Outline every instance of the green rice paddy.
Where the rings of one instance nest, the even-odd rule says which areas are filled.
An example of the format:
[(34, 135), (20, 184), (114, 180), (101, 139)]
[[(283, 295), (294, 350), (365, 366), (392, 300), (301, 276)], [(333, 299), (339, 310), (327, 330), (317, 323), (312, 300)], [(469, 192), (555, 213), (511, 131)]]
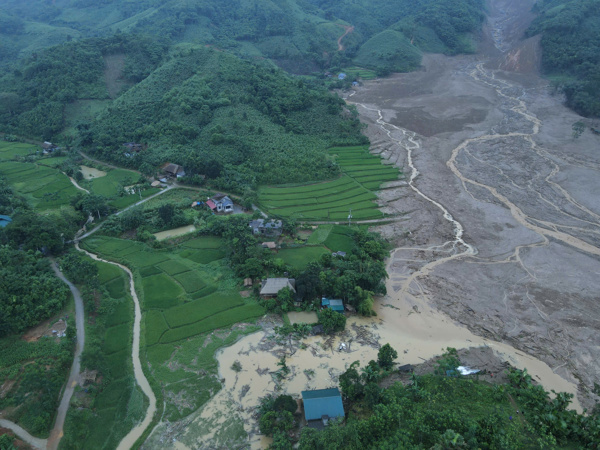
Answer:
[(340, 221), (347, 220), (351, 210), (353, 220), (377, 219), (384, 217), (375, 201), (376, 197), (375, 192), (384, 182), (397, 180), (400, 174), (396, 167), (382, 165), (379, 157), (370, 154), (367, 146), (357, 146), (355, 147), (338, 147), (329, 149), (329, 153), (339, 165), (343, 174), (340, 178), (326, 182), (289, 186), (279, 186), (261, 187), (258, 192), (260, 206), (271, 214), (303, 220), (328, 221)]
[(355, 76), (363, 80), (371, 80), (377, 77), (376, 72), (372, 70), (359, 67), (350, 67), (341, 70), (349, 76)]
[(90, 409), (80, 408), (79, 400), (74, 396), (73, 404), (69, 410), (65, 425), (65, 431), (68, 436), (78, 435), (78, 446), (91, 449), (116, 448), (119, 442), (142, 417), (145, 411), (145, 397), (134, 382), (131, 358), (133, 315), (133, 302), (128, 293), (125, 273), (116, 266), (100, 262), (93, 262), (97, 265), (99, 282), (103, 286), (112, 286), (107, 289), (109, 296), (102, 299), (102, 307), (98, 309), (94, 322), (86, 324), (86, 347), (84, 352), (94, 351), (94, 345), (100, 345), (105, 373), (101, 383), (92, 387), (97, 392)]
[[(84, 246), (94, 252), (124, 263), (134, 271), (146, 322), (145, 332), (148, 345), (172, 342), (263, 315), (265, 311), (255, 303), (243, 299), (237, 289), (235, 278), (228, 267), (221, 261), (225, 255), (221, 238), (203, 236), (189, 240), (177, 247), (167, 250), (155, 250), (142, 243), (103, 236), (94, 236), (83, 242)], [(105, 286), (111, 290), (118, 288), (113, 280), (105, 280)], [(208, 258), (201, 256), (208, 253)], [(327, 251), (321, 247), (320, 252)]]
[(68, 204), (71, 197), (76, 194), (77, 190), (66, 176), (56, 169), (42, 164), (51, 163), (57, 158), (47, 158), (39, 159), (38, 163), (26, 162), (15, 159), (40, 152), (39, 147), (29, 144), (0, 141), (0, 175), (4, 177), (7, 183), (12, 186), (17, 193), (24, 196), (36, 210), (55, 209)]
[[(84, 247), (107, 258), (124, 263), (133, 271), (142, 308), (142, 335), (143, 355), (150, 364), (152, 376), (160, 384), (166, 400), (165, 417), (172, 421), (184, 417), (205, 403), (221, 387), (216, 376), (217, 368), (214, 353), (218, 347), (232, 343), (238, 335), (256, 329), (251, 326), (245, 327), (249, 331), (238, 330), (226, 331), (230, 337), (219, 337), (212, 333), (208, 339), (206, 333), (218, 329), (227, 329), (238, 322), (247, 322), (263, 315), (265, 310), (254, 301), (240, 297), (237, 279), (223, 260), (224, 255), (222, 238), (204, 236), (189, 240), (171, 249), (155, 250), (142, 243), (103, 236), (92, 236), (81, 243)], [(128, 340), (121, 323), (114, 323), (110, 329), (114, 336), (106, 335), (104, 341), (107, 363), (111, 365), (126, 355), (120, 351), (118, 346), (122, 339)], [(116, 289), (118, 272), (111, 268), (100, 275), (101, 282), (112, 289)], [(203, 257), (194, 257), (208, 252), (211, 256), (208, 261)], [(185, 397), (183, 406), (174, 399)], [(99, 415), (96, 420), (109, 420), (109, 416), (104, 417)]]

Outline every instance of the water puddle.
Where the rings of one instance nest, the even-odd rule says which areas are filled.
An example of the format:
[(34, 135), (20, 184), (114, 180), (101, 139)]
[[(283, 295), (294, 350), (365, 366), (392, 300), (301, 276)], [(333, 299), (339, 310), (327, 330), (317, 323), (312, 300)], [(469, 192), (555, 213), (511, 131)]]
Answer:
[(171, 238), (176, 237), (190, 233), (195, 231), (196, 229), (194, 225), (188, 225), (156, 233), (153, 235), (160, 241)]
[(289, 320), (291, 324), (299, 323), (312, 324), (318, 322), (318, 317), (316, 312), (288, 312), (287, 315)]
[(82, 172), (84, 179), (89, 180), (96, 178), (103, 177), (107, 175), (107, 172), (102, 171), (94, 168), (82, 165), (81, 167), (80, 165), (80, 171)]

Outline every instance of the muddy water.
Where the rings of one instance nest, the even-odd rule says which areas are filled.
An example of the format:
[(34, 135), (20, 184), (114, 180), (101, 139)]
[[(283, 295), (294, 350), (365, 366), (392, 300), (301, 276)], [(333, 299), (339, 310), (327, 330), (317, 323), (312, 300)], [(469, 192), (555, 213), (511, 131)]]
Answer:
[[(268, 394), (277, 394), (287, 393), (298, 399), (302, 390), (338, 387), (338, 378), (353, 361), (360, 361), (361, 365), (377, 357), (378, 346), (389, 342), (399, 353), (401, 363), (418, 364), (443, 352), (446, 347), (464, 348), (482, 346), (489, 346), (504, 360), (521, 369), (525, 369), (548, 389), (576, 394), (576, 386), (554, 373), (548, 365), (522, 353), (507, 345), (476, 336), (433, 309), (424, 301), (409, 294), (399, 292), (379, 299), (376, 303), (377, 318), (352, 317), (348, 319), (345, 333), (328, 341), (328, 337), (311, 337), (304, 339), (300, 345), (270, 346), (271, 330), (261, 331), (245, 337), (230, 347), (221, 350), (217, 355), (220, 377), (224, 382), (223, 388), (198, 414), (177, 437), (177, 448), (207, 448), (217, 444), (219, 431), (233, 414), (240, 418), (249, 437), (246, 443), (256, 449), (268, 447), (269, 440), (260, 434), (253, 414), (260, 398)], [(274, 375), (279, 368), (277, 363), (284, 354), (291, 374), (279, 382)], [(230, 368), (236, 360), (241, 364), (242, 370), (238, 373)], [(573, 407), (581, 412), (581, 407), (575, 398)], [(393, 293), (393, 281), (388, 282), (388, 290)], [(208, 431), (198, 436), (196, 429), (204, 429)], [(346, 344), (346, 350), (340, 351), (341, 343)], [(390, 265), (395, 264), (392, 257)]]
[(163, 232), (154, 233), (154, 235), (159, 241), (187, 234), (195, 231), (196, 229), (194, 225), (188, 225), (169, 230), (161, 231)]
[(107, 175), (107, 173), (103, 171), (90, 167), (81, 165), (83, 166), (80, 166), (80, 170), (82, 173), (85, 179), (89, 180), (92, 179), (102, 177)]
[(291, 324), (299, 323), (312, 324), (318, 322), (318, 317), (316, 312), (288, 312), (287, 315), (289, 320)]

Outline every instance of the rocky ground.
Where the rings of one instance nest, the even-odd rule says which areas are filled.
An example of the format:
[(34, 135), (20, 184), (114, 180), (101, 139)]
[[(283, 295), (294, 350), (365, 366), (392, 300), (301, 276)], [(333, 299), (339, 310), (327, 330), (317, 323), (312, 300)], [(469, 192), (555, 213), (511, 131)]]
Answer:
[(576, 140), (572, 135), (572, 123), (583, 119), (562, 105), (562, 100), (539, 75), (539, 39), (520, 39), (530, 19), (531, 1), (492, 0), (490, 14), (479, 54), (452, 58), (441, 55), (426, 55), (423, 70), (370, 82), (348, 96), (348, 102), (356, 104), (376, 152), (403, 169), (408, 183), (382, 191), (381, 199), (387, 211), (405, 214), (407, 221), (381, 226), (377, 229), (396, 243), (390, 266), (394, 290), (417, 297), (431, 304), (478, 335), (501, 341), (546, 362), (557, 374), (578, 383), (581, 403), (589, 408), (598, 398), (589, 391), (594, 382), (600, 382), (599, 296), (596, 288), (600, 267), (600, 138), (588, 130)]

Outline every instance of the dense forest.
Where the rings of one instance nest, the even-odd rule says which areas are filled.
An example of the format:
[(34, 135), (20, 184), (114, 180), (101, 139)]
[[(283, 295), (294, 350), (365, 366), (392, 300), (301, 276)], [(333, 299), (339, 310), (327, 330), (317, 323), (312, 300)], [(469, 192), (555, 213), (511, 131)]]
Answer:
[[(328, 79), (322, 74), (355, 65), (381, 73), (414, 70), (420, 66), (421, 51), (435, 51), (450, 54), (472, 51), (472, 34), (477, 32), (483, 20), (483, 0), (351, 1), (286, 0), (282, 1), (168, 1), (146, 0), (135, 2), (68, 0), (60, 1), (5, 1), (0, 16), (0, 53), (3, 69), (0, 75), (0, 132), (83, 147), (96, 156), (150, 174), (166, 161), (182, 164), (189, 175), (208, 175), (215, 187), (241, 193), (260, 184), (298, 182), (331, 178), (340, 171), (324, 154), (331, 145), (364, 144), (356, 114), (326, 89), (348, 86), (355, 78), (354, 74), (343, 81)], [(133, 155), (123, 150), (123, 142), (142, 142), (145, 151)], [(289, 72), (310, 76), (291, 76)]]
[[(37, 51), (44, 42), (57, 43), (92, 35), (110, 35), (116, 31), (165, 37), (174, 43), (183, 42), (212, 45), (229, 50), (243, 57), (266, 57), (291, 70), (303, 73), (354, 58), (360, 47), (377, 34), (390, 28), (404, 34), (424, 49), (456, 53), (471, 49), (464, 33), (476, 32), (482, 20), (482, 0), (369, 0), (354, 1), (306, 0), (231, 0), (227, 2), (217, 0), (175, 1), (143, 0), (131, 2), (73, 0), (50, 2), (43, 0), (31, 0), (24, 2), (10, 0), (5, 3), (0, 19), (6, 39), (0, 48), (0, 56), (10, 59)], [(388, 58), (395, 49), (390, 47), (378, 50), (379, 59), (371, 59), (374, 67), (393, 70), (393, 66)], [(336, 39), (344, 33), (343, 25), (355, 25), (355, 32), (349, 36), (346, 52), (337, 53)], [(372, 44), (367, 47), (375, 51)]]
[(567, 105), (582, 115), (590, 117), (600, 116), (600, 0), (544, 0), (536, 3), (535, 10), (539, 15), (528, 31), (528, 35), (542, 34), (543, 57), (542, 61), (544, 70), (566, 94)]

